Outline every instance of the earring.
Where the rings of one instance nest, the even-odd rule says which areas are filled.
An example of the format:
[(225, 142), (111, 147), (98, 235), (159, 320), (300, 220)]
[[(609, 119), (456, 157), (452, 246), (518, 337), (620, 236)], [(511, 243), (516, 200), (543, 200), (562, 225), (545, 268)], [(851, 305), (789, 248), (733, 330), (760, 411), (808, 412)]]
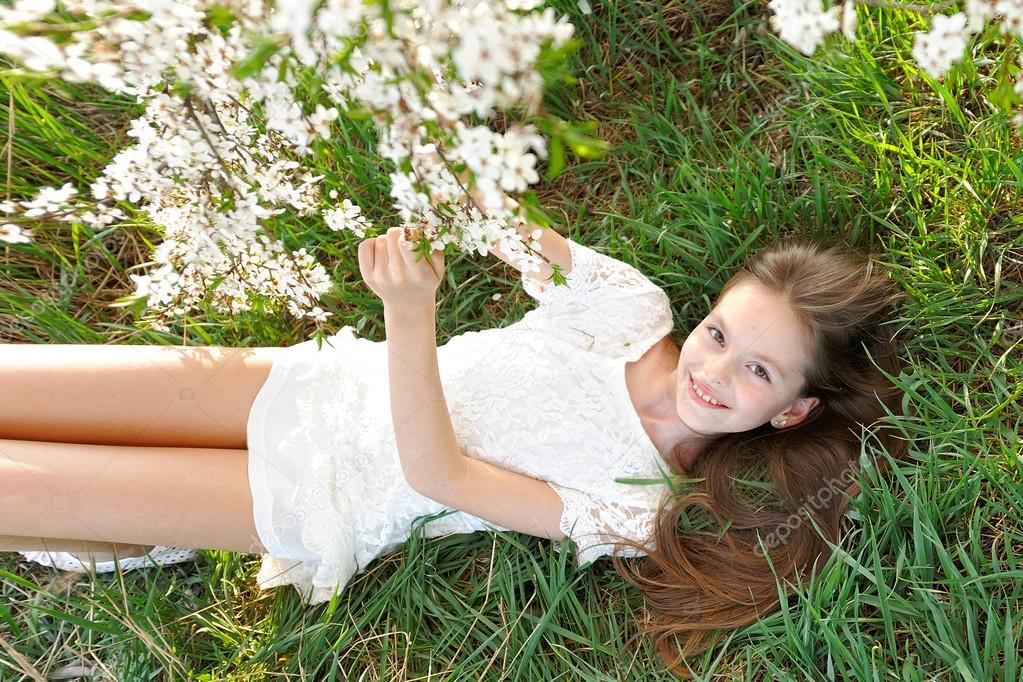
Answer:
[(784, 427), (787, 423), (787, 419), (783, 419), (780, 423), (775, 422), (774, 425), (777, 427)]

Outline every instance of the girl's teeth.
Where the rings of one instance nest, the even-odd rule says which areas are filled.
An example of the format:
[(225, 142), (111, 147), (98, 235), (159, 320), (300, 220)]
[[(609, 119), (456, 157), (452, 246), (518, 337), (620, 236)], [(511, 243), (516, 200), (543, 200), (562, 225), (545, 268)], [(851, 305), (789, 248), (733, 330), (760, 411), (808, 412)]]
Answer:
[(721, 404), (703, 395), (699, 390), (694, 383), (694, 389), (697, 394), (701, 399), (710, 404), (719, 406)]

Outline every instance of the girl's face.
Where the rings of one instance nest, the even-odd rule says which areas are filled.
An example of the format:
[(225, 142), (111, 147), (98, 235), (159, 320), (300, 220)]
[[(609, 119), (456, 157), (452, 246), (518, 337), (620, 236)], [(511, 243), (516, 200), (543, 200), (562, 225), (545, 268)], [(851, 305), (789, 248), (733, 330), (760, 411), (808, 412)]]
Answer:
[[(783, 428), (793, 426), (804, 418), (820, 400), (816, 398), (796, 398), (804, 383), (802, 369), (808, 357), (805, 334), (799, 322), (783, 300), (754, 282), (747, 281), (732, 289), (689, 335), (680, 350), (675, 379), (676, 412), (689, 432), (697, 436), (750, 430), (770, 421), (788, 420)], [(694, 379), (700, 391), (718, 401), (723, 407), (710, 405), (694, 395), (691, 383)]]

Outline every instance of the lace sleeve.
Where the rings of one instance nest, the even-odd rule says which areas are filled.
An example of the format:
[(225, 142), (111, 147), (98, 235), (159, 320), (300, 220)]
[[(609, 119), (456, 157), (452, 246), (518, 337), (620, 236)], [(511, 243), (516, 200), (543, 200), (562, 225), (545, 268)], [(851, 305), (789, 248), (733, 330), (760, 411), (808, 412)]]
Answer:
[(540, 304), (525, 314), (520, 323), (523, 327), (553, 331), (588, 350), (612, 357), (627, 356), (631, 362), (637, 359), (654, 343), (672, 331), (673, 323), (669, 300), (665, 292), (634, 267), (569, 239), (567, 239), (572, 261), (565, 283), (556, 286), (552, 280), (541, 281), (523, 272), (521, 278), (523, 289)]
[(645, 544), (651, 544), (656, 511), (644, 508), (604, 501), (575, 489), (562, 486), (547, 481), (548, 485), (558, 494), (563, 503), (564, 509), (559, 528), (576, 544), (578, 565), (582, 566), (603, 555), (640, 556), (646, 553), (625, 545), (615, 552), (614, 544), (618, 539), (615, 534)]

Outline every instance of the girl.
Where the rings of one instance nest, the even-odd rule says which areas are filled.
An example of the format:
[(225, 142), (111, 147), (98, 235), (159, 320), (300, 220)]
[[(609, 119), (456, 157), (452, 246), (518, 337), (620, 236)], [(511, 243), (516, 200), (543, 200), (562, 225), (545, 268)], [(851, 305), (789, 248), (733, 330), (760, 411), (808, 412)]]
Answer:
[[(522, 285), (538, 306), (506, 327), (462, 333), (436, 348), (433, 301), (444, 269), (441, 251), (426, 259), (412, 252), (396, 227), (359, 247), (360, 271), (384, 304), (387, 341), (371, 342), (345, 327), (320, 349), (311, 340), (286, 348), (229, 348), (7, 345), (0, 354), (7, 395), (0, 420), (0, 469), (5, 481), (0, 549), (111, 550), (109, 543), (159, 543), (153, 560), (183, 561), (182, 546), (262, 553), (258, 586), (294, 585), (310, 605), (327, 600), (373, 559), (400, 546), (419, 516), (434, 515), (424, 526), (425, 537), (494, 528), (574, 541), (579, 566), (611, 553), (617, 569), (643, 591), (657, 618), (646, 628), (667, 660), (671, 635), (683, 636), (686, 654), (708, 647), (707, 631), (738, 628), (778, 605), (777, 579), (806, 573), (829, 550), (816, 525), (835, 543), (859, 462), (859, 426), (870, 426), (901, 402), (886, 376), (900, 370), (887, 323), (901, 294), (872, 260), (843, 247), (786, 240), (753, 256), (724, 286), (709, 314), (678, 345), (668, 295), (635, 268), (545, 228), (540, 249), (550, 260), (539, 273), (522, 273)], [(776, 493), (774, 507), (737, 498), (731, 482), (745, 471), (759, 472)], [(727, 532), (696, 533), (677, 523), (688, 508), (708, 510)], [(691, 493), (675, 486), (677, 476), (699, 483)], [(621, 556), (646, 556), (634, 572)], [(568, 280), (554, 285), (553, 264)], [(650, 479), (645, 486), (618, 479)]]

